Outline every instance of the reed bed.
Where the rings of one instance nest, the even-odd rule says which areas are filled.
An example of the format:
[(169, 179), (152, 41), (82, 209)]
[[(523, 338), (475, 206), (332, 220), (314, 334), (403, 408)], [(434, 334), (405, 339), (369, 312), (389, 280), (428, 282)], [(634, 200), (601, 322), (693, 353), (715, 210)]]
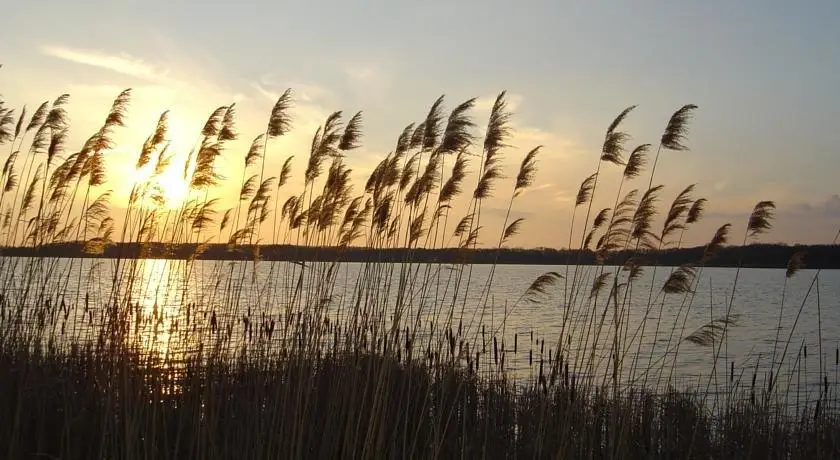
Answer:
[[(676, 267), (660, 266), (656, 257), (660, 250), (679, 248), (708, 205), (691, 184), (678, 192), (668, 206), (660, 206), (666, 188), (656, 183), (656, 164), (686, 150), (689, 123), (698, 107), (690, 104), (677, 109), (668, 119), (657, 145), (631, 146), (622, 126), (636, 106), (622, 110), (607, 128), (593, 172), (581, 183), (571, 218), (568, 247), (595, 250), (598, 264), (588, 266), (576, 260), (536, 278), (518, 298), (499, 306), (493, 294), (496, 264), (483, 271), (467, 263), (366, 262), (347, 272), (339, 254), (342, 248), (454, 248), (463, 255), (480, 246), (502, 249), (526, 222), (511, 212), (534, 181), (541, 147), (536, 145), (519, 160), (519, 168), (506, 179), (503, 157), (514, 134), (504, 91), (496, 99), (483, 130), (473, 121), (474, 98), (445, 111), (443, 96), (435, 101), (419, 122), (408, 125), (359, 190), (351, 183), (350, 154), (362, 145), (363, 115), (332, 112), (314, 134), (307, 158), (270, 161), (293, 126), (293, 95), (290, 89), (278, 98), (264, 127), (242, 153), (230, 147), (240, 136), (233, 103), (212, 111), (183, 164), (174, 164), (165, 111), (136, 155), (138, 176), (127, 202), (112, 208), (106, 164), (116, 131), (124, 128), (132, 91), (118, 94), (99, 129), (75, 150), (66, 151), (68, 94), (42, 104), (30, 115), (0, 105), (0, 143), (9, 146), (0, 181), (0, 235), (4, 247), (29, 247), (35, 257), (0, 257), (0, 411), (0, 444), (7, 458), (747, 458), (835, 458), (840, 454), (836, 367), (832, 377), (819, 322), (817, 385), (809, 399), (791, 406), (789, 388), (809, 373), (806, 346), (793, 341), (800, 314), (815, 301), (820, 316), (820, 270), (816, 271), (789, 329), (781, 327), (789, 279), (801, 275), (803, 256), (795, 255), (782, 281), (778, 331), (767, 374), (735, 365), (727, 352), (730, 333), (742, 317), (736, 297), (740, 268), (725, 298), (696, 299), (705, 267), (729, 240), (730, 224), (717, 229), (697, 262)], [(80, 243), (95, 256), (117, 240), (139, 246), (196, 244), (189, 259), (162, 263), (130, 257), (87, 260), (37, 257), (39, 248), (61, 243)], [(560, 331), (508, 331), (508, 315), (526, 304), (554, 310), (562, 318)], [(340, 250), (334, 261), (261, 262), (259, 248), (266, 243)], [(688, 385), (677, 378), (678, 356), (684, 347), (705, 347), (714, 359), (705, 379)], [(771, 200), (756, 203), (736, 244), (747, 245), (771, 229), (775, 206)], [(252, 262), (197, 261), (201, 251), (213, 242), (253, 254)], [(159, 179), (174, 168), (188, 188), (187, 197), (173, 204)], [(486, 203), (502, 196), (508, 211), (497, 233), (486, 229)], [(215, 164), (222, 154), (241, 161), (242, 174), (224, 178)], [(616, 196), (599, 195), (608, 167), (619, 173)], [(234, 182), (240, 194), (227, 209), (221, 185)], [(618, 250), (633, 254), (621, 267), (603, 263)], [(709, 320), (697, 325), (691, 313), (702, 309)], [(675, 320), (663, 322), (663, 311), (676, 308)]]

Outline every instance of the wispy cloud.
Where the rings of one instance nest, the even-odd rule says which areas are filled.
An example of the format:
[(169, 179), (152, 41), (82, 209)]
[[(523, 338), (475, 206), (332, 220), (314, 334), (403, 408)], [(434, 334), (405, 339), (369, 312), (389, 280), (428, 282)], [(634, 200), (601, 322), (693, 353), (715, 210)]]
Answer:
[(47, 55), (68, 61), (100, 68), (133, 77), (151, 81), (160, 81), (166, 78), (168, 71), (159, 69), (141, 59), (132, 56), (126, 53), (111, 54), (93, 50), (80, 50), (57, 45), (46, 45), (41, 48), (42, 52)]
[(351, 78), (355, 80), (367, 80), (376, 79), (378, 75), (376, 71), (372, 67), (358, 66), (351, 66), (346, 68), (345, 69), (345, 73)]
[(312, 83), (304, 83), (291, 81), (287, 82), (282, 82), (278, 79), (266, 76), (250, 85), (260, 94), (273, 102), (288, 88), (292, 89), (296, 101), (309, 102), (323, 102), (328, 100), (332, 97), (332, 93), (327, 89)]
[(834, 194), (827, 198), (824, 202), (815, 204), (804, 202), (795, 204), (790, 206), (791, 212), (799, 214), (808, 214), (814, 216), (832, 218), (840, 217), (840, 195)]
[(571, 192), (567, 191), (559, 191), (554, 194), (554, 201), (558, 203), (569, 204), (573, 202), (575, 196)]
[[(494, 95), (490, 96), (483, 96), (476, 99), (474, 106), (475, 111), (478, 113), (490, 112), (498, 95)], [(516, 112), (521, 106), (524, 98), (521, 94), (508, 92), (505, 97), (507, 104), (507, 109), (511, 111)]]
[(828, 200), (824, 205), (824, 209), (827, 216), (832, 217), (840, 217), (840, 195), (834, 194)]
[(369, 102), (372, 99), (379, 102), (385, 101), (392, 84), (391, 77), (387, 72), (382, 70), (382, 66), (373, 64), (351, 64), (343, 68), (343, 71), (346, 76), (348, 86), (359, 98)]

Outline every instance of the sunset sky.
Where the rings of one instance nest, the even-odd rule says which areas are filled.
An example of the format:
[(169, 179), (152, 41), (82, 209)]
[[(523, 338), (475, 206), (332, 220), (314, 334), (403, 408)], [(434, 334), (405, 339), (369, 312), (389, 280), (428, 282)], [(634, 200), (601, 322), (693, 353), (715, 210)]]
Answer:
[[(180, 0), (47, 2), (35, 0), (4, 8), (0, 25), (0, 93), (10, 106), (31, 108), (66, 92), (70, 94), (71, 139), (68, 150), (79, 146), (101, 123), (114, 97), (124, 88), (134, 88), (126, 129), (121, 130), (118, 147), (108, 154), (109, 185), (120, 198), (128, 193), (138, 150), (163, 110), (170, 110), (172, 150), (184, 159), (208, 115), (216, 107), (236, 102), (240, 140), (230, 146), (217, 166), (230, 180), (228, 198), (233, 197), (241, 172), (241, 160), (251, 139), (262, 132), (274, 101), (287, 87), (294, 89), (295, 105), (292, 134), (270, 144), (268, 167), (277, 172), (289, 153), (303, 161), (313, 133), (331, 111), (364, 112), (364, 146), (347, 157), (360, 192), (368, 172), (391, 149), (405, 124), (422, 120), (432, 102), (444, 93), (448, 109), (471, 97), (480, 98), (472, 113), (482, 135), (494, 96), (506, 89), (515, 114), (513, 146), (504, 152), (511, 177), (525, 151), (543, 144), (535, 185), (513, 206), (526, 224), (512, 246), (567, 246), (571, 206), (580, 181), (595, 170), (606, 125), (626, 106), (639, 104), (623, 126), (633, 137), (629, 145), (657, 142), (671, 113), (688, 102), (700, 106), (690, 125), (687, 152), (662, 152), (655, 182), (666, 184), (661, 200), (667, 204), (686, 185), (697, 183), (697, 196), (709, 199), (707, 218), (689, 233), (688, 244), (703, 244), (723, 222), (732, 222), (738, 235), (757, 200), (775, 200), (779, 208), (774, 228), (763, 242), (830, 243), (840, 225), (840, 148), (836, 139), (840, 117), (840, 26), (840, 1), (616, 1), (610, 2), (512, 1), (338, 2), (189, 2)], [(612, 206), (619, 169), (608, 167), (594, 208)], [(486, 208), (499, 227), (511, 186), (506, 182)], [(647, 187), (647, 172), (632, 186)], [(281, 196), (301, 186), (298, 179)]]

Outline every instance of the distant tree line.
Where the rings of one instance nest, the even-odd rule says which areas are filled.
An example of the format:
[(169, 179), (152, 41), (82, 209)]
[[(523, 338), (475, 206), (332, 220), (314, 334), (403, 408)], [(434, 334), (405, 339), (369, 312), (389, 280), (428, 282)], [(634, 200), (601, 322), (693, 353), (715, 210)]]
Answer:
[[(620, 251), (609, 254), (604, 260), (599, 260), (594, 251), (544, 248), (526, 249), (462, 249), (454, 248), (432, 249), (341, 247), (316, 247), (285, 245), (241, 245), (234, 248), (224, 244), (199, 245), (195, 244), (133, 243), (117, 243), (92, 251), (82, 243), (71, 242), (34, 247), (0, 247), (0, 256), (31, 256), (54, 257), (184, 259), (217, 260), (252, 260), (256, 258), (267, 261), (313, 261), (445, 263), (558, 265), (571, 264), (591, 264), (621, 265), (633, 256), (640, 265), (653, 265), (675, 266), (699, 262), (705, 250), (703, 246), (657, 251)], [(728, 246), (722, 248), (704, 265), (714, 267), (731, 267), (739, 265), (756, 268), (785, 268), (795, 253), (802, 253), (806, 268), (840, 269), (840, 245), (804, 245), (754, 244), (745, 246)]]

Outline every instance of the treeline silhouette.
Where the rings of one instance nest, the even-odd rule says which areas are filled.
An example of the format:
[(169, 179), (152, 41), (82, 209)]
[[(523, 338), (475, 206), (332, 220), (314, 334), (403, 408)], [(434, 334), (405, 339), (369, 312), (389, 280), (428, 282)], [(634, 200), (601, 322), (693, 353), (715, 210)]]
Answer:
[[(592, 265), (596, 264), (623, 265), (633, 256), (639, 265), (676, 266), (695, 263), (703, 259), (704, 246), (656, 251), (616, 251), (600, 261), (594, 251), (544, 248), (523, 249), (515, 248), (464, 249), (454, 248), (431, 249), (409, 248), (319, 247), (287, 245), (239, 245), (234, 247), (224, 244), (207, 244), (117, 243), (92, 252), (83, 243), (71, 242), (45, 245), (40, 247), (7, 247), (0, 249), (0, 255), (23, 257), (31, 256), (71, 258), (125, 258), (228, 260), (298, 261), (309, 261), (446, 263), (555, 265), (574, 264)], [(753, 244), (745, 246), (729, 246), (720, 248), (714, 256), (706, 262), (704, 266), (719, 267), (785, 268), (795, 254), (801, 252), (806, 268), (840, 269), (840, 245), (808, 245)]]

